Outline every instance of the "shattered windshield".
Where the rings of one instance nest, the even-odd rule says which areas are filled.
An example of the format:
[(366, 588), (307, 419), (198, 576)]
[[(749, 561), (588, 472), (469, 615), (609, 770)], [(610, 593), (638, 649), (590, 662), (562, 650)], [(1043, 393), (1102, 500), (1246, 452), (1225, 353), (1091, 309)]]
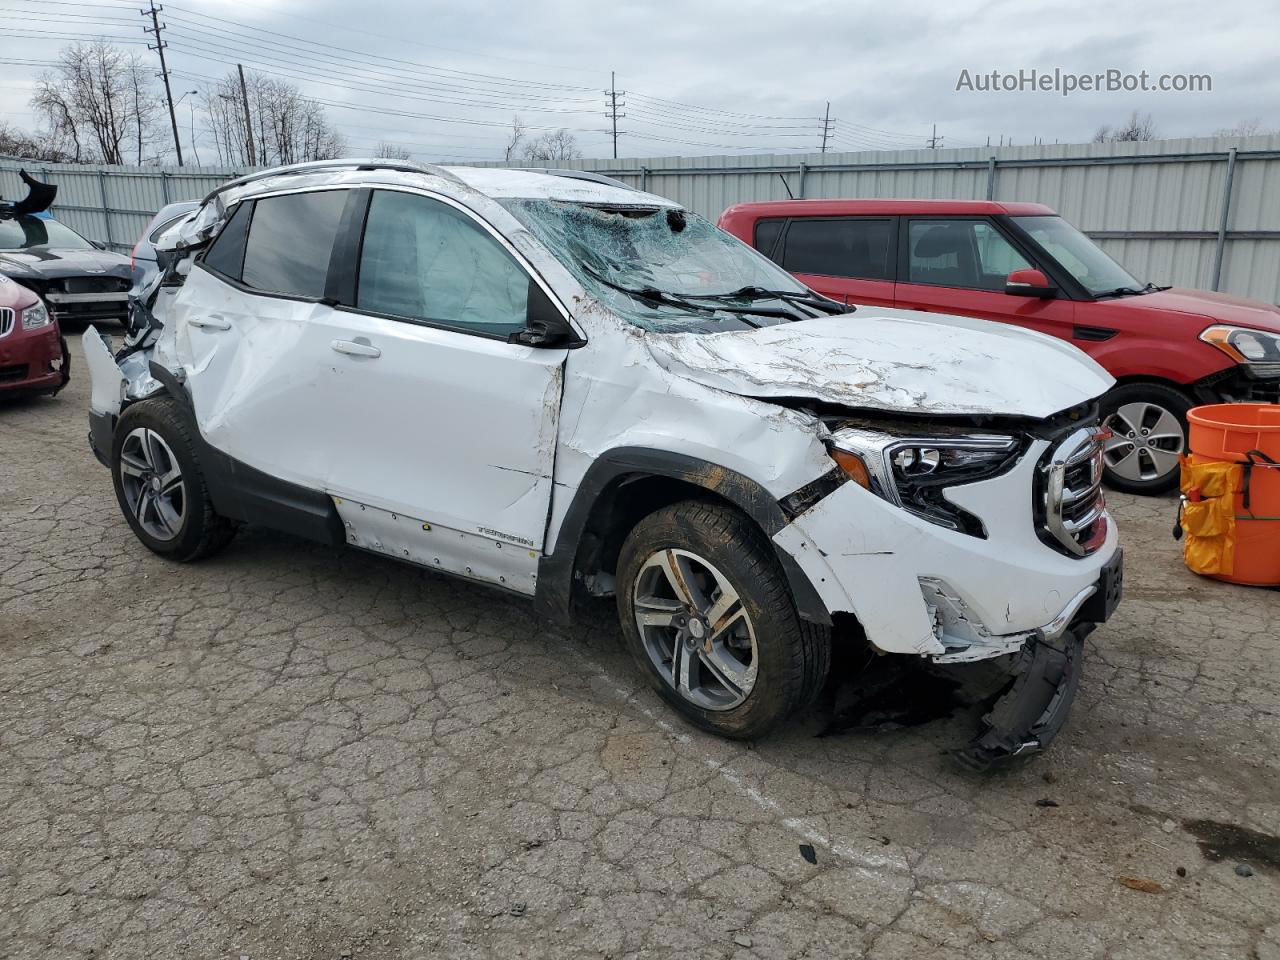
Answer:
[[(659, 332), (697, 332), (767, 325), (807, 316), (763, 316), (745, 311), (759, 307), (762, 292), (773, 291), (802, 298), (813, 294), (783, 270), (704, 219), (680, 209), (645, 206), (601, 206), (553, 200), (508, 199), (502, 202), (566, 267), (585, 288), (617, 314), (643, 328)], [(724, 297), (747, 288), (756, 288), (752, 304), (743, 302), (739, 311), (733, 297)]]

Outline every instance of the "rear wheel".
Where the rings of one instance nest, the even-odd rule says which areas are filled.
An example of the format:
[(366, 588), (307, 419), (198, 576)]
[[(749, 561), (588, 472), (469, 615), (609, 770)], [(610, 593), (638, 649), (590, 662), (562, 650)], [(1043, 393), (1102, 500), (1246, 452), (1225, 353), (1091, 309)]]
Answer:
[(115, 431), (111, 460), (112, 473), (119, 506), (138, 539), (155, 553), (185, 563), (220, 551), (234, 536), (235, 524), (214, 512), (188, 422), (172, 399), (164, 397), (148, 400), (128, 408), (120, 418)]
[(1101, 399), (1102, 423), (1111, 430), (1112, 436), (1104, 443), (1104, 479), (1114, 489), (1141, 494), (1163, 493), (1177, 485), (1179, 477), (1179, 456), (1185, 452), (1187, 436), (1186, 416), (1192, 405), (1191, 400), (1175, 388), (1155, 383), (1131, 383), (1116, 387)]
[(830, 631), (799, 621), (785, 578), (768, 543), (750, 519), (726, 505), (689, 501), (664, 508), (643, 519), (628, 535), (619, 558), (617, 600), (622, 632), (636, 662), (660, 695), (697, 726), (726, 737), (753, 738), (769, 732), (798, 707), (810, 702), (825, 680), (830, 661)]

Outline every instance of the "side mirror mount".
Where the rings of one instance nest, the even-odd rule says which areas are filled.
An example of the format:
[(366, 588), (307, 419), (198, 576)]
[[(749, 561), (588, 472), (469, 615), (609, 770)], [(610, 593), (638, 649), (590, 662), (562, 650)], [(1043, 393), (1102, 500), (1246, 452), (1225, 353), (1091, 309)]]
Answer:
[(100, 241), (94, 240), (90, 240), (91, 245), (96, 249), (104, 251), (108, 249), (106, 244)]
[(581, 345), (583, 341), (548, 296), (534, 280), (530, 277), (528, 291), (525, 329), (512, 333), (508, 338), (508, 342), (536, 348), (561, 348)]
[(1010, 273), (1006, 280), (1005, 291), (1007, 295), (1041, 298), (1048, 299), (1057, 296), (1057, 290), (1040, 270), (1034, 269), (1020, 269)]

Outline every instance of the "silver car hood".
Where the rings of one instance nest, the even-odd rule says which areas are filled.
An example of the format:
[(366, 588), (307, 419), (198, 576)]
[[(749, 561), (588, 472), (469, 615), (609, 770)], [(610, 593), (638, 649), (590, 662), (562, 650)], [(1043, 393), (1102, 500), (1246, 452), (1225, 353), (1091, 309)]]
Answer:
[(1044, 418), (1102, 395), (1114, 382), (1110, 375), (1087, 355), (1064, 341), (1014, 326), (976, 319), (864, 306), (852, 314), (795, 322), (746, 331), (649, 335), (646, 339), (657, 362), (669, 372), (730, 393), (761, 399), (797, 398), (892, 412), (965, 415), (999, 414)]

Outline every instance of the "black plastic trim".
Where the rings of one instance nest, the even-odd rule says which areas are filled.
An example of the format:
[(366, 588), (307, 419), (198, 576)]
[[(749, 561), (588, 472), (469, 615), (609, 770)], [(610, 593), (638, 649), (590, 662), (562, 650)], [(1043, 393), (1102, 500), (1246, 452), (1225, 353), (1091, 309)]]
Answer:
[(355, 305), (360, 251), (365, 222), (372, 193), (371, 188), (359, 188), (352, 190), (340, 219), (326, 274), (325, 290), (323, 300), (333, 305), (344, 304)]
[(109, 414), (95, 412), (91, 410), (89, 414), (89, 428), (88, 440), (91, 451), (95, 457), (103, 466), (110, 467), (110, 457), (115, 427), (115, 417)]
[[(779, 502), (755, 481), (727, 468), (693, 457), (649, 448), (625, 447), (605, 452), (592, 463), (578, 488), (561, 525), (554, 550), (540, 559), (534, 607), (543, 615), (563, 623), (572, 622), (579, 553), (593, 511), (600, 497), (627, 478), (654, 477), (674, 479), (713, 492), (734, 504), (758, 524), (770, 539), (791, 521)], [(775, 545), (775, 550), (788, 581), (798, 613), (804, 619), (823, 624), (831, 624), (830, 614), (813, 586), (793, 559)]]

